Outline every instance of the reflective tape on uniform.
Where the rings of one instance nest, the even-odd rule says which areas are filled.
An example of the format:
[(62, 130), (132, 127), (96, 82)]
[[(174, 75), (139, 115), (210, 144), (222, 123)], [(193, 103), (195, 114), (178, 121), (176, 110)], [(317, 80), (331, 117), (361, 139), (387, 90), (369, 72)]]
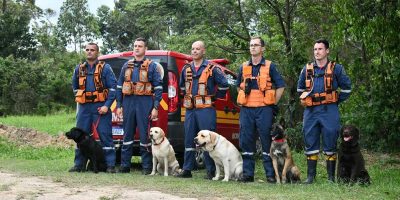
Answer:
[(218, 90), (228, 90), (230, 88), (228, 87), (218, 87)]
[(122, 86), (118, 85), (117, 86), (118, 89), (122, 89)]
[(185, 151), (196, 151), (196, 149), (194, 148), (185, 148)]
[(309, 151), (305, 152), (306, 155), (310, 155), (319, 153), (319, 150), (312, 150), (314, 151)]
[(254, 152), (242, 152), (242, 155), (254, 155)]
[(185, 90), (185, 87), (182, 87), (179, 89), (184, 90)]
[(262, 154), (267, 156), (271, 156), (269, 155), (271, 154), (264, 152)]
[(340, 90), (340, 92), (347, 93), (351, 93), (351, 90)]
[(306, 90), (304, 89), (297, 89), (297, 92), (304, 92)]
[(117, 91), (113, 88), (109, 88), (110, 91)]
[(134, 141), (130, 141), (126, 142), (123, 142), (123, 145), (129, 145), (133, 144)]
[(112, 150), (116, 148), (112, 147), (104, 147), (101, 149), (106, 150)]
[(140, 143), (140, 146), (146, 147), (151, 146), (151, 143), (147, 143), (147, 144)]
[(77, 93), (78, 90), (73, 90), (74, 93)]
[(324, 154), (328, 156), (333, 155), (337, 152), (324, 152)]
[(161, 86), (156, 86), (158, 87), (154, 87), (154, 90), (162, 90), (164, 88)]

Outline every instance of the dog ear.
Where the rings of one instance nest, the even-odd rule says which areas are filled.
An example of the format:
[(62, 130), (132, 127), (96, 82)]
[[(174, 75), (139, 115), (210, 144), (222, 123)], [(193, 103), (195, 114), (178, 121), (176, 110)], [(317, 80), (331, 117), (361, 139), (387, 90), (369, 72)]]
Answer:
[(215, 133), (211, 131), (209, 131), (211, 144), (214, 144), (216, 141), (216, 137), (217, 137), (216, 133)]
[(163, 137), (165, 137), (165, 133), (162, 128), (159, 128)]

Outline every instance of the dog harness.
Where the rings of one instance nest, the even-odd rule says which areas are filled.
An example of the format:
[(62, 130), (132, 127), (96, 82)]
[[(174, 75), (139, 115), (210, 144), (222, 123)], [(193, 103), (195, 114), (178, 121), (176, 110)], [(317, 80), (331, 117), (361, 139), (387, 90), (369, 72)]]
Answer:
[(75, 101), (82, 104), (90, 102), (103, 102), (107, 99), (108, 93), (108, 89), (104, 88), (103, 84), (101, 80), (101, 76), (105, 62), (103, 61), (99, 61), (95, 68), (94, 77), (94, 81), (96, 90), (94, 92), (90, 92), (86, 91), (86, 82), (88, 71), (87, 72), (86, 62), (83, 63), (79, 65), (78, 75), (79, 77), (79, 87), (75, 96)]
[[(258, 76), (254, 77), (252, 75), (252, 71), (253, 67), (250, 64), (250, 62), (244, 62), (242, 66), (243, 66), (242, 71), (242, 81), (240, 85), (240, 88), (237, 99), (237, 104), (248, 107), (260, 107), (268, 105), (275, 105), (275, 94), (276, 90), (272, 88), (272, 83), (270, 73), (270, 69), (271, 61), (266, 60), (264, 65), (261, 66), (259, 71)], [(257, 80), (258, 89), (250, 89), (250, 83), (253, 79)]]

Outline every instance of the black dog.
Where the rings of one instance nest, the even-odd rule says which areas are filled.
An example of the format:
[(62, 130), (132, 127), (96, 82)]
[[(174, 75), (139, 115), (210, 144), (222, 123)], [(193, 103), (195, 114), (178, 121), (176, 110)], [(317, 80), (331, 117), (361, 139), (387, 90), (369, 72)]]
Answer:
[(338, 154), (338, 170), (337, 177), (339, 182), (348, 183), (354, 183), (358, 182), (362, 184), (370, 184), (370, 177), (365, 167), (365, 162), (360, 150), (360, 147), (358, 142), (359, 138), (359, 130), (355, 126), (347, 125), (341, 128), (341, 143)]
[[(97, 142), (86, 132), (81, 129), (75, 127), (70, 130), (70, 131), (66, 133), (66, 137), (75, 141), (82, 154), (89, 159), (90, 163), (89, 161), (88, 169), (93, 169), (94, 172), (97, 173), (101, 171), (105, 172), (107, 167), (106, 165), (104, 153), (101, 145)], [(86, 162), (84, 168), (86, 171)]]

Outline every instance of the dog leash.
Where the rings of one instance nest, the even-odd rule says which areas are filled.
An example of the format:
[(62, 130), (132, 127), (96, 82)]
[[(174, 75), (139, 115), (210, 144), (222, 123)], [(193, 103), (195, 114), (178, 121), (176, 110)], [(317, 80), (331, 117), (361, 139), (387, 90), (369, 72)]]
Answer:
[(95, 123), (92, 123), (92, 128), (91, 126), (92, 130), (92, 134), (91, 135), (93, 139), (100, 139), (99, 136), (97, 129), (98, 126), (100, 121), (101, 115), (99, 115)]
[[(147, 139), (146, 137), (147, 141), (150, 141), (150, 136), (151, 122), (152, 121), (151, 118), (151, 112), (149, 116), (148, 117), (147, 135)], [(152, 152), (149, 150), (149, 146), (147, 144), (149, 144), (148, 142), (146, 145), (146, 148), (147, 152)]]

